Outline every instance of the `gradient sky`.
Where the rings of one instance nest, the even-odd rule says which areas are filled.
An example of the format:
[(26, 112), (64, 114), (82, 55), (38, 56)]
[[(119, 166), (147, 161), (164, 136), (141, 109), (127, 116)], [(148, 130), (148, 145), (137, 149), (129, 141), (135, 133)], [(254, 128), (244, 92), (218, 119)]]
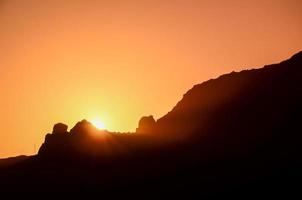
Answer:
[(1, 115), (0, 140), (0, 158), (22, 154), (35, 154), (42, 142), (47, 132), (51, 132), (53, 124), (57, 122), (67, 123), (70, 129), (78, 120), (100, 118), (109, 130), (126, 131), (134, 131), (141, 116), (153, 114), (156, 119), (167, 113), (181, 99), (183, 94), (195, 84), (228, 72), (251, 68), (261, 67), (266, 64), (280, 62), (302, 49), (302, 0), (254, 0), (250, 1), (224, 0), (192, 1), (188, 0), (178, 1), (128, 1), (124, 0), (118, 1), (57, 0), (47, 1), (0, 0), (0, 89), (1, 93), (0, 104)]

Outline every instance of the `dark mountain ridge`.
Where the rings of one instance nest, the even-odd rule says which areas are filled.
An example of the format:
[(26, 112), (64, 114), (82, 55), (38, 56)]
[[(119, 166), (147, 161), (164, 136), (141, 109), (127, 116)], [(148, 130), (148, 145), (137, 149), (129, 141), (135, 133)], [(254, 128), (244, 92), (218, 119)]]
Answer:
[[(60, 123), (54, 126), (53, 134), (47, 134), (38, 154), (14, 165), (0, 170), (0, 186), (9, 190), (13, 188), (24, 189), (31, 187), (36, 188), (40, 191), (57, 191), (66, 192), (66, 188), (78, 189), (78, 191), (111, 192), (115, 190), (133, 193), (140, 192), (151, 195), (160, 193), (173, 194), (197, 195), (201, 196), (227, 194), (256, 194), (264, 193), (268, 195), (275, 196), (288, 193), (297, 194), (301, 185), (297, 182), (302, 178), (301, 167), (302, 139), (300, 126), (302, 106), (302, 51), (289, 59), (278, 64), (269, 65), (262, 68), (230, 73), (194, 86), (190, 89), (170, 112), (156, 121), (150, 116), (141, 119), (136, 133), (115, 133), (97, 130), (88, 121), (84, 120), (78, 123), (68, 133), (66, 125)], [(138, 191), (132, 191), (133, 186)]]

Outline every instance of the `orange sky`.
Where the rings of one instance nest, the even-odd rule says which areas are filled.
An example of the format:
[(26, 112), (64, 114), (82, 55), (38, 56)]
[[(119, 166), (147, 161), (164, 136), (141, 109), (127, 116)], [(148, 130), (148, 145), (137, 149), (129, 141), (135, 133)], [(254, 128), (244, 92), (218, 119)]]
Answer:
[(180, 1), (128, 1), (124, 0), (116, 1), (58, 0), (46, 1), (0, 0), (0, 89), (1, 93), (0, 104), (1, 113), (0, 142), (0, 157), (14, 156), (20, 154), (34, 154), (44, 139), (45, 133), (50, 132), (54, 123), (59, 122), (67, 123), (70, 128), (78, 121), (84, 118), (88, 119), (99, 118), (103, 120), (109, 130), (126, 131), (134, 131), (141, 116), (153, 114), (157, 119), (170, 110), (193, 85), (227, 72), (262, 66), (266, 64), (278, 62), (289, 57), (294, 53), (302, 49), (302, 0), (274, 0), (232, 1), (226, 0), (192, 1), (186, 0)]

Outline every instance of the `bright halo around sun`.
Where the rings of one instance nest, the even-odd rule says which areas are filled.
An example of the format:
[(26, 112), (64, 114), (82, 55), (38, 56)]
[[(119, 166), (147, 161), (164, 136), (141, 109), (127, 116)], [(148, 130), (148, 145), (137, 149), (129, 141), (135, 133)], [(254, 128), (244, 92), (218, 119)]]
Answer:
[(97, 129), (104, 130), (106, 128), (104, 122), (98, 119), (92, 119), (91, 121), (92, 125), (96, 127)]

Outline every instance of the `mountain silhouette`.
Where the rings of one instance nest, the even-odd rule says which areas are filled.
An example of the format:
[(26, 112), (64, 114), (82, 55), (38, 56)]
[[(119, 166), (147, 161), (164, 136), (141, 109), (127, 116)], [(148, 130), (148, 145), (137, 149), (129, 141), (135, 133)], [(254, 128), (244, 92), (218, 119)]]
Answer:
[(91, 123), (86, 120), (79, 121), (69, 132), (67, 125), (61, 123), (55, 124), (52, 133), (47, 134), (44, 142), (41, 146), (37, 155), (25, 158), (9, 165), (0, 164), (0, 187), (7, 191), (27, 191), (32, 189), (40, 192), (74, 194), (83, 193), (108, 195), (112, 197), (126, 198), (128, 194), (135, 198), (155, 197), (159, 195), (178, 195), (185, 198), (209, 196), (230, 195), (237, 195), (243, 197), (265, 195), (269, 197), (299, 195), (302, 175), (302, 137), (301, 133), (302, 89), (302, 51), (288, 59), (278, 64), (268, 65), (262, 68), (229, 73), (194, 86), (183, 97), (170, 112), (155, 121), (153, 116), (142, 117), (135, 133), (119, 133), (96, 129)]

